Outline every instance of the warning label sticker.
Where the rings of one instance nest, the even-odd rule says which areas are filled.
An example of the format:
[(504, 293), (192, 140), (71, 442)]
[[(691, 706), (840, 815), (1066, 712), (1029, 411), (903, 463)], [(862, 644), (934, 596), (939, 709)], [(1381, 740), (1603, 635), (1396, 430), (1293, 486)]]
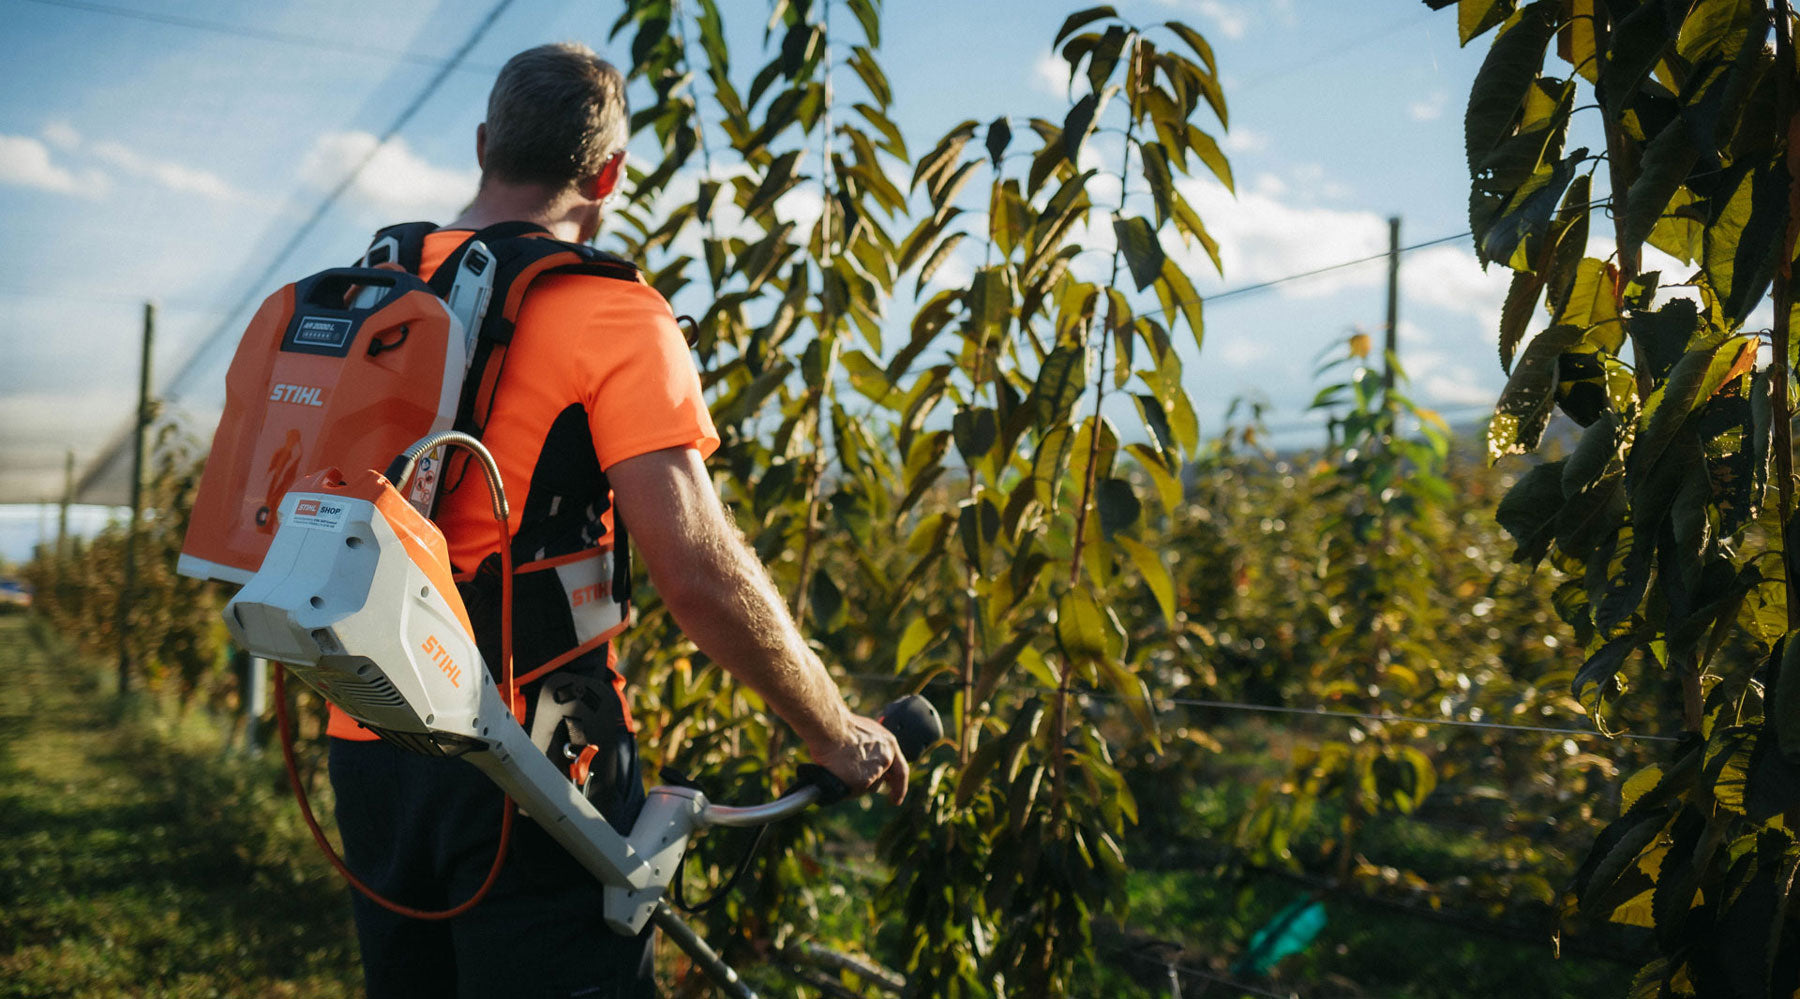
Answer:
[(299, 526), (336, 531), (341, 530), (346, 519), (347, 507), (341, 502), (329, 499), (303, 498), (297, 501), (289, 522)]

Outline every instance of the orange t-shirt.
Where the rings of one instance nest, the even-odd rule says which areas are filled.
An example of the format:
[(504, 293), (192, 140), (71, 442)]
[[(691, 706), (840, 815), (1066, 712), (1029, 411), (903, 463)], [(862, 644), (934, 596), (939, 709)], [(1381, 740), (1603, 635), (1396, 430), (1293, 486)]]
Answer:
[[(629, 457), (673, 447), (692, 447), (709, 456), (719, 443), (687, 346), (668, 303), (647, 284), (577, 274), (550, 274), (535, 280), (521, 306), (481, 437), (496, 459), (510, 504), (509, 531), (516, 537), (531, 526), (528, 497), (555, 468), (540, 469), (540, 458), (556, 464), (564, 460), (545, 449), (553, 437), (566, 445), (573, 407), (583, 416), (600, 472)], [(434, 520), (444, 533), (455, 570), (468, 574), (500, 546), (484, 476), (471, 466), (454, 488), (442, 494)], [(425, 237), (420, 274), (427, 279), (468, 235), (468, 230), (441, 230)], [(366, 740), (375, 736), (333, 706), (329, 735)], [(599, 518), (612, 536), (611, 504)]]

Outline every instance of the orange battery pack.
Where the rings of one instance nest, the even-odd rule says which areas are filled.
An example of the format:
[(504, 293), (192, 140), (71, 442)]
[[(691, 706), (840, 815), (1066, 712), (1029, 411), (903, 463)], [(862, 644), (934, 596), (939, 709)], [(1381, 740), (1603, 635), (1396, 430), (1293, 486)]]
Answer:
[[(384, 268), (341, 268), (324, 271), (277, 291), (263, 303), (243, 335), (228, 372), (226, 403), (203, 475), (177, 569), (184, 575), (245, 584), (259, 567), (275, 534), (282, 497), (303, 476), (330, 465), (347, 470), (380, 469), (414, 441), (453, 424), (468, 355), (462, 324), (425, 282), (402, 271)], [(439, 469), (421, 466), (415, 477), (428, 505)]]

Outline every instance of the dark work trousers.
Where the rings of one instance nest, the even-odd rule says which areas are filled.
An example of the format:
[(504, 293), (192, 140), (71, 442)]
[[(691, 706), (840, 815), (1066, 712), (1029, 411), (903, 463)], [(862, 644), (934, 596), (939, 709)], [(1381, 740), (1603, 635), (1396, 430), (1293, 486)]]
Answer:
[[(421, 921), (394, 914), (351, 892), (369, 999), (412, 997), (556, 997), (562, 999), (636, 999), (653, 996), (651, 930), (626, 938), (605, 927), (601, 884), (530, 818), (519, 816), (514, 821), (508, 857), (490, 894), (470, 912), (446, 921)], [(329, 768), (337, 799), (336, 813), (350, 870), (384, 897), (413, 908), (436, 910), (456, 906), (473, 895), (486, 876), (498, 845), (504, 796), (484, 774), (465, 761), (418, 755), (385, 743), (332, 739)], [(620, 785), (607, 801), (594, 802), (617, 828), (629, 829), (644, 799), (632, 736), (618, 729)]]

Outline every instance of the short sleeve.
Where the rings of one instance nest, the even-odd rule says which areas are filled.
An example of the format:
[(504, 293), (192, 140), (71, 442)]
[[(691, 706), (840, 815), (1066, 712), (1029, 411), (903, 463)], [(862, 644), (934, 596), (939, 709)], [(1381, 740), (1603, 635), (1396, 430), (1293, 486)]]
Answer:
[(652, 287), (619, 282), (620, 288), (601, 297), (591, 316), (589, 351), (584, 351), (594, 369), (584, 373), (583, 398), (597, 455), (602, 471), (627, 458), (672, 447), (694, 447), (706, 458), (720, 443), (704, 399), (698, 375), (669, 304)]

